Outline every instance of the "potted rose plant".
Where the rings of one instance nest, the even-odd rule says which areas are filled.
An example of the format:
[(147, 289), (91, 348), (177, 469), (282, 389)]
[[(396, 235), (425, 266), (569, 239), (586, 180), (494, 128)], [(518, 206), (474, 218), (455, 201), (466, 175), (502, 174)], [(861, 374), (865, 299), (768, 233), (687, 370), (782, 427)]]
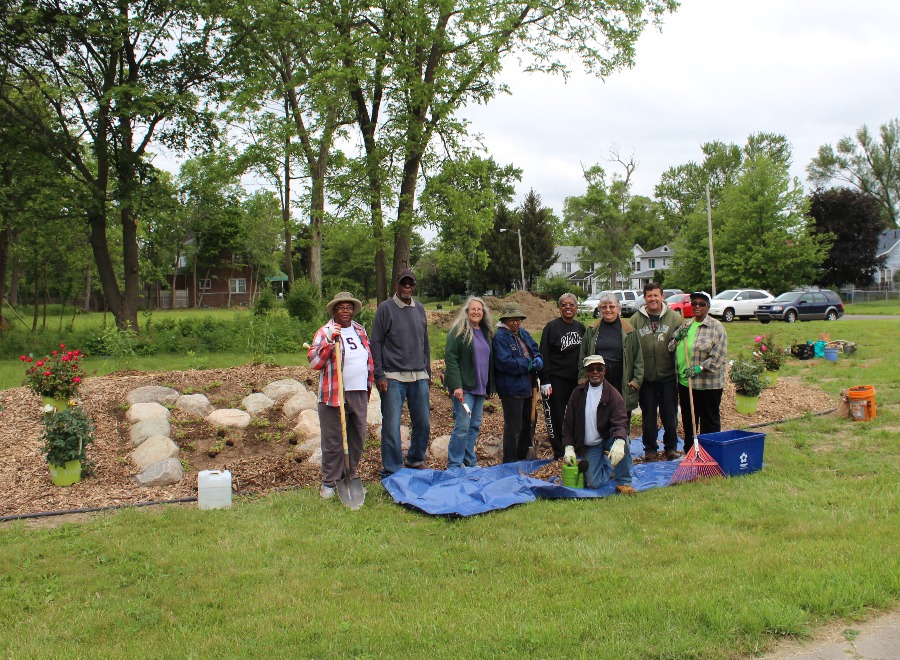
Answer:
[(37, 360), (25, 355), (20, 356), (21, 361), (31, 366), (27, 368), (23, 384), (43, 398), (45, 404), (60, 410), (68, 406), (68, 401), (77, 395), (84, 373), (78, 362), (84, 357), (80, 350), (67, 350), (65, 344), (60, 344), (58, 350), (53, 350), (50, 355)]
[(42, 450), (48, 463), (52, 482), (58, 486), (67, 486), (81, 481), (83, 464), (86, 459), (86, 446), (93, 442), (94, 426), (90, 416), (80, 407), (73, 406), (58, 410), (51, 408), (45, 409), (42, 421), (43, 430), (42, 439), (44, 443)]
[(778, 345), (777, 341), (774, 335), (767, 335), (763, 334), (755, 337), (752, 349), (754, 358), (762, 363), (765, 371), (763, 375), (764, 383), (765, 387), (775, 387), (777, 383), (777, 373), (786, 360), (787, 354), (786, 350)]
[(765, 366), (758, 360), (749, 360), (742, 356), (732, 362), (730, 373), (730, 380), (735, 385), (736, 395), (736, 410), (743, 414), (753, 414), (757, 411), (759, 397), (763, 387), (762, 374)]

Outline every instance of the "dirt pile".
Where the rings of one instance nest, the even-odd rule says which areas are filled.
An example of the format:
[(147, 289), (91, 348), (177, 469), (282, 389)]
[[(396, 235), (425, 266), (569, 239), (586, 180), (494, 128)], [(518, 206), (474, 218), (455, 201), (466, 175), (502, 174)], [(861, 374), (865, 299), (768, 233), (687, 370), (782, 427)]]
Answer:
[[(483, 297), (490, 312), (493, 322), (497, 322), (504, 304), (515, 303), (519, 305), (526, 317), (522, 325), (530, 333), (541, 332), (547, 323), (558, 316), (558, 311), (555, 304), (546, 301), (528, 292), (516, 291), (503, 298), (488, 296)], [(429, 322), (440, 328), (445, 330), (449, 328), (461, 307), (427, 313)]]

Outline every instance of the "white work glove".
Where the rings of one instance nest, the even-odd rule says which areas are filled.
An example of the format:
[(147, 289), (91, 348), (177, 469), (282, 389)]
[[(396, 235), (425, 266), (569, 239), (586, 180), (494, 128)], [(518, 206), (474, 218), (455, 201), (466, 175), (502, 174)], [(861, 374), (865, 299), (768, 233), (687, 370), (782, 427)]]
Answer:
[(552, 386), (549, 384), (542, 384), (541, 387), (541, 393), (544, 398), (549, 397), (552, 393)]
[(564, 461), (566, 465), (573, 466), (576, 464), (576, 457), (574, 447), (571, 445), (567, 445), (564, 450)]
[(612, 447), (608, 453), (609, 460), (612, 466), (616, 466), (624, 457), (625, 445), (625, 441), (622, 439), (615, 439)]

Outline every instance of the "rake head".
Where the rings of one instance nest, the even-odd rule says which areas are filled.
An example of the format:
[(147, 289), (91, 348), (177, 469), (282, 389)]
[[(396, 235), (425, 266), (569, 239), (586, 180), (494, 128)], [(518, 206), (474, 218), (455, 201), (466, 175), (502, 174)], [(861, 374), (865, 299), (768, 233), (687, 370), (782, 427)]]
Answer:
[(670, 480), (670, 485), (680, 483), (726, 476), (722, 469), (711, 455), (703, 449), (695, 439), (693, 446), (685, 455)]

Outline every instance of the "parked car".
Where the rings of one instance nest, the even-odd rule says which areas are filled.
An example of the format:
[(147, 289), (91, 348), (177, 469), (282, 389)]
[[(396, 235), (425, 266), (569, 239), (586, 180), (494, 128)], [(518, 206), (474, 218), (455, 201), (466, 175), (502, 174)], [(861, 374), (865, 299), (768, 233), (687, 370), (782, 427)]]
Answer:
[(834, 321), (844, 315), (844, 307), (839, 295), (833, 291), (827, 290), (812, 289), (810, 290), (796, 290), (787, 292), (780, 295), (772, 301), (758, 306), (755, 313), (756, 318), (762, 323), (767, 323), (773, 320), (782, 320), (789, 323), (797, 321), (820, 320)]
[(667, 307), (679, 312), (683, 318), (693, 318), (693, 312), (690, 303), (690, 294), (679, 293), (666, 298)]
[(645, 302), (644, 296), (640, 295), (633, 301), (629, 301), (621, 303), (620, 315), (626, 318), (635, 314)]
[(579, 312), (592, 314), (596, 317), (595, 313), (602, 293), (595, 293), (597, 294), (592, 294), (579, 304), (578, 309)]
[(680, 289), (663, 289), (663, 298), (666, 299), (673, 295), (678, 294), (685, 293)]
[(737, 318), (753, 318), (756, 310), (760, 304), (774, 300), (774, 296), (767, 291), (751, 289), (730, 289), (721, 292), (714, 296), (711, 301), (709, 314), (715, 317), (720, 317), (725, 322), (730, 322)]

